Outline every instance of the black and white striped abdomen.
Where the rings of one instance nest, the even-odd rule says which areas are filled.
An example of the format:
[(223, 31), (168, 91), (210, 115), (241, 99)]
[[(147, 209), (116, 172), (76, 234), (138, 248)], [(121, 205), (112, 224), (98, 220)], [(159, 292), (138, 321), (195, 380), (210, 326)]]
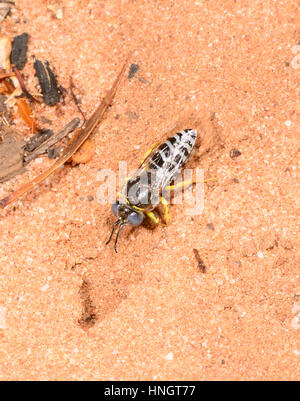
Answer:
[(169, 167), (168, 168), (170, 172), (173, 167), (181, 168), (186, 162), (194, 146), (197, 136), (196, 130), (187, 129), (177, 133), (173, 136), (169, 138), (157, 148), (155, 152), (152, 155), (149, 161), (149, 168), (152, 170)]
[(184, 166), (192, 151), (196, 141), (197, 135), (197, 130), (187, 129), (177, 133), (168, 139), (157, 148), (151, 156), (149, 161), (148, 168), (152, 171), (156, 171), (157, 181), (163, 186), (166, 182), (171, 180), (175, 176), (176, 172)]

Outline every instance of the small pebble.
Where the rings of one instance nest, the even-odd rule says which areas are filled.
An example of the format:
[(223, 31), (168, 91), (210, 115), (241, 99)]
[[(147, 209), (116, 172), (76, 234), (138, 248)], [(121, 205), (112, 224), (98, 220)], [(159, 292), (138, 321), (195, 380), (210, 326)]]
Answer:
[(41, 287), (41, 291), (44, 292), (46, 292), (49, 288), (49, 284), (48, 283), (46, 284), (45, 285)]
[(165, 359), (170, 360), (170, 361), (173, 360), (174, 356), (173, 352), (168, 353), (165, 357)]
[(132, 79), (137, 72), (138, 72), (140, 68), (138, 64), (132, 64), (130, 67), (129, 73), (128, 75), (128, 79)]
[(213, 231), (215, 230), (215, 228), (213, 224), (212, 223), (208, 223), (207, 226), (207, 228)]

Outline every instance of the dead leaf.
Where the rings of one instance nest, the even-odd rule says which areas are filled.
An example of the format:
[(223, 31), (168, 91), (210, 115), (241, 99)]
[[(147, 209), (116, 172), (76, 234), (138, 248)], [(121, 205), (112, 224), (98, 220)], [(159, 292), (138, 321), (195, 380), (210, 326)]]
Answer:
[(5, 78), (14, 77), (15, 75), (15, 73), (13, 72), (0, 72), (0, 80)]
[(22, 91), (20, 87), (16, 89), (13, 83), (9, 80), (5, 80), (3, 83), (7, 90), (7, 91), (10, 95), (6, 102), (7, 106), (12, 106), (16, 101), (18, 112), (18, 113), (23, 120), (31, 130), (33, 132), (31, 133), (36, 133), (39, 129), (34, 119), (33, 119), (31, 110), (25, 99), (17, 98), (15, 97), (18, 90), (19, 88)]
[(72, 157), (71, 162), (72, 160), (72, 165), (88, 163), (93, 157), (95, 153), (96, 147), (94, 142), (92, 139), (88, 138), (82, 145), (78, 150)]
[(0, 136), (2, 140), (0, 144), (0, 182), (6, 181), (23, 172), (24, 171), (23, 162), (24, 147), (24, 143), (20, 136), (12, 129), (3, 128), (0, 132)]

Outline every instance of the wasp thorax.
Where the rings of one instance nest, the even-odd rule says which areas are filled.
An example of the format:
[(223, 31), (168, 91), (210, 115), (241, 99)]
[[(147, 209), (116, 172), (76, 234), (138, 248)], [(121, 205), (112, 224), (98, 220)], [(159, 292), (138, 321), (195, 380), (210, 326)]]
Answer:
[(156, 188), (155, 184), (155, 180), (156, 172), (148, 171), (142, 171), (141, 174), (129, 180), (124, 188), (124, 195), (127, 199), (130, 204), (136, 206), (140, 208), (145, 208), (151, 205), (155, 205), (159, 203), (159, 188)]

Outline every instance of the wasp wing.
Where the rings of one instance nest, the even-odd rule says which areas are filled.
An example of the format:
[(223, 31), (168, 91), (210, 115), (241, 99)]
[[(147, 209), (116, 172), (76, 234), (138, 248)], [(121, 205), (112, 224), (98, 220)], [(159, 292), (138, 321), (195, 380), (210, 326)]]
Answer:
[(184, 130), (177, 133), (162, 143), (154, 147), (143, 161), (140, 167), (140, 170), (145, 170), (151, 173), (152, 177), (151, 188), (158, 190), (163, 188), (176, 178), (181, 169), (185, 164), (192, 151), (196, 140), (197, 134), (196, 130), (192, 130)]

